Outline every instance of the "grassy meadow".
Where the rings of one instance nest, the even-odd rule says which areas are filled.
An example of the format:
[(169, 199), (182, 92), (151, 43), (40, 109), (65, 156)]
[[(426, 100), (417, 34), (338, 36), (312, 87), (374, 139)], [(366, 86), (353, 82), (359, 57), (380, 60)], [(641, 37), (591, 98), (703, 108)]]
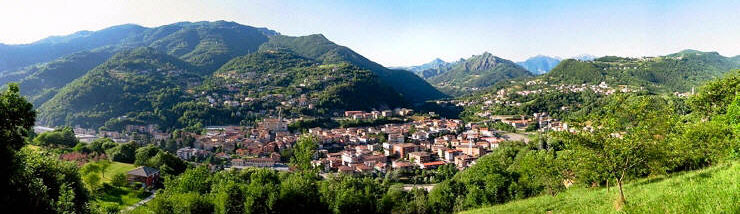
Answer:
[(141, 190), (137, 190), (130, 187), (118, 187), (111, 185), (111, 180), (115, 174), (121, 173), (125, 173), (137, 167), (132, 164), (117, 162), (110, 162), (110, 164), (101, 175), (102, 180), (104, 184), (99, 193), (95, 196), (95, 200), (101, 205), (105, 207), (117, 207), (121, 210), (138, 202), (149, 196), (151, 193)]
[(643, 214), (656, 213), (740, 213), (740, 160), (700, 170), (638, 180), (624, 186), (627, 203), (622, 206), (620, 211), (616, 211), (618, 194), (618, 189), (612, 187), (608, 194), (606, 188), (593, 189), (581, 188), (574, 188), (554, 196), (545, 195), (480, 209), (465, 211), (464, 214), (501, 213), (635, 213)]

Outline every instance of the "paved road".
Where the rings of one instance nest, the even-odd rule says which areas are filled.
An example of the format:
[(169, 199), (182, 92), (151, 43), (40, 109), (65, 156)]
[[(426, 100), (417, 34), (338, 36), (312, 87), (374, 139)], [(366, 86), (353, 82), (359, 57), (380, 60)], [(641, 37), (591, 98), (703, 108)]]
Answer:
[(140, 201), (133, 205), (126, 208), (126, 211), (130, 211), (134, 209), (139, 206), (143, 205), (153, 199), (156, 195), (156, 190), (155, 190), (151, 192), (152, 194), (146, 198)]

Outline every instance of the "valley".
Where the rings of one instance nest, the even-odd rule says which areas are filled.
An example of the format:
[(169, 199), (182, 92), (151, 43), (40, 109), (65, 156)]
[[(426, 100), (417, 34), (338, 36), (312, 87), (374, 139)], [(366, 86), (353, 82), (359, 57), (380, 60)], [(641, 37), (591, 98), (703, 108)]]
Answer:
[[(728, 57), (713, 51), (686, 50), (662, 55), (635, 57), (578, 55), (571, 58), (539, 55), (516, 62), (487, 51), (449, 62), (438, 58), (420, 65), (386, 67), (320, 34), (291, 36), (263, 27), (255, 27), (228, 21), (176, 22), (152, 27), (128, 24), (46, 38), (28, 44), (0, 45), (0, 136), (3, 140), (1, 171), (11, 172), (0, 183), (12, 191), (1, 197), (3, 207), (35, 213), (480, 213), (502, 212), (593, 213), (731, 212), (737, 210), (737, 187), (730, 179), (737, 174), (740, 142), (740, 56)], [(729, 187), (716, 196), (708, 194), (722, 186)]]

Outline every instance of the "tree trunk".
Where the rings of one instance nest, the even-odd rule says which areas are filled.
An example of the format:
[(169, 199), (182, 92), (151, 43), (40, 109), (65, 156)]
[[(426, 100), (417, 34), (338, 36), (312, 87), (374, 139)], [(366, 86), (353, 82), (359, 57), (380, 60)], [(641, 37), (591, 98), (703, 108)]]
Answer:
[(606, 182), (607, 193), (609, 193), (610, 192), (609, 179), (607, 179)]
[(626, 204), (626, 200), (623, 192), (623, 184), (622, 179), (617, 179), (617, 183), (619, 188), (620, 196), (621, 201), (625, 204)]

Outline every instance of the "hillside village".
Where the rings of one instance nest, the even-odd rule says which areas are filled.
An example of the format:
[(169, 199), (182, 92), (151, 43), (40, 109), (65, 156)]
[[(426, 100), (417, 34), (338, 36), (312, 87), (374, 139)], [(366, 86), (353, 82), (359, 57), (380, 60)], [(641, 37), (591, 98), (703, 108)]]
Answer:
[[(402, 118), (408, 122), (369, 126), (327, 129), (317, 127), (307, 129), (306, 134), (318, 140), (318, 152), (311, 164), (325, 173), (334, 173), (378, 175), (394, 170), (411, 171), (417, 169), (434, 169), (443, 165), (452, 165), (461, 170), (475, 164), (476, 159), (497, 148), (498, 144), (509, 139), (504, 132), (470, 123), (465, 124), (460, 119), (432, 119), (427, 116), (411, 120), (414, 110), (402, 108), (401, 109), (377, 111), (345, 111), (342, 118), (348, 120), (370, 120), (386, 118)], [(288, 125), (297, 119), (267, 118), (257, 123), (255, 127), (235, 126), (207, 127), (203, 133), (181, 133), (176, 140), (184, 145), (175, 152), (178, 158), (195, 163), (202, 163), (207, 159), (217, 160), (206, 163), (212, 170), (233, 169), (248, 167), (262, 167), (288, 171), (288, 159), (282, 156), (285, 151), (291, 149), (303, 133), (289, 130)], [(123, 132), (111, 131), (98, 131), (76, 127), (74, 130), (76, 137), (83, 142), (90, 142), (100, 138), (106, 137), (120, 143), (134, 141), (140, 144), (159, 143), (170, 139), (173, 135), (161, 132), (155, 124), (147, 125), (128, 125)], [(529, 120), (502, 120), (513, 127), (521, 129), (532, 123), (540, 123), (544, 127), (563, 127), (544, 112)], [(50, 131), (48, 128), (36, 127), (37, 132)]]

